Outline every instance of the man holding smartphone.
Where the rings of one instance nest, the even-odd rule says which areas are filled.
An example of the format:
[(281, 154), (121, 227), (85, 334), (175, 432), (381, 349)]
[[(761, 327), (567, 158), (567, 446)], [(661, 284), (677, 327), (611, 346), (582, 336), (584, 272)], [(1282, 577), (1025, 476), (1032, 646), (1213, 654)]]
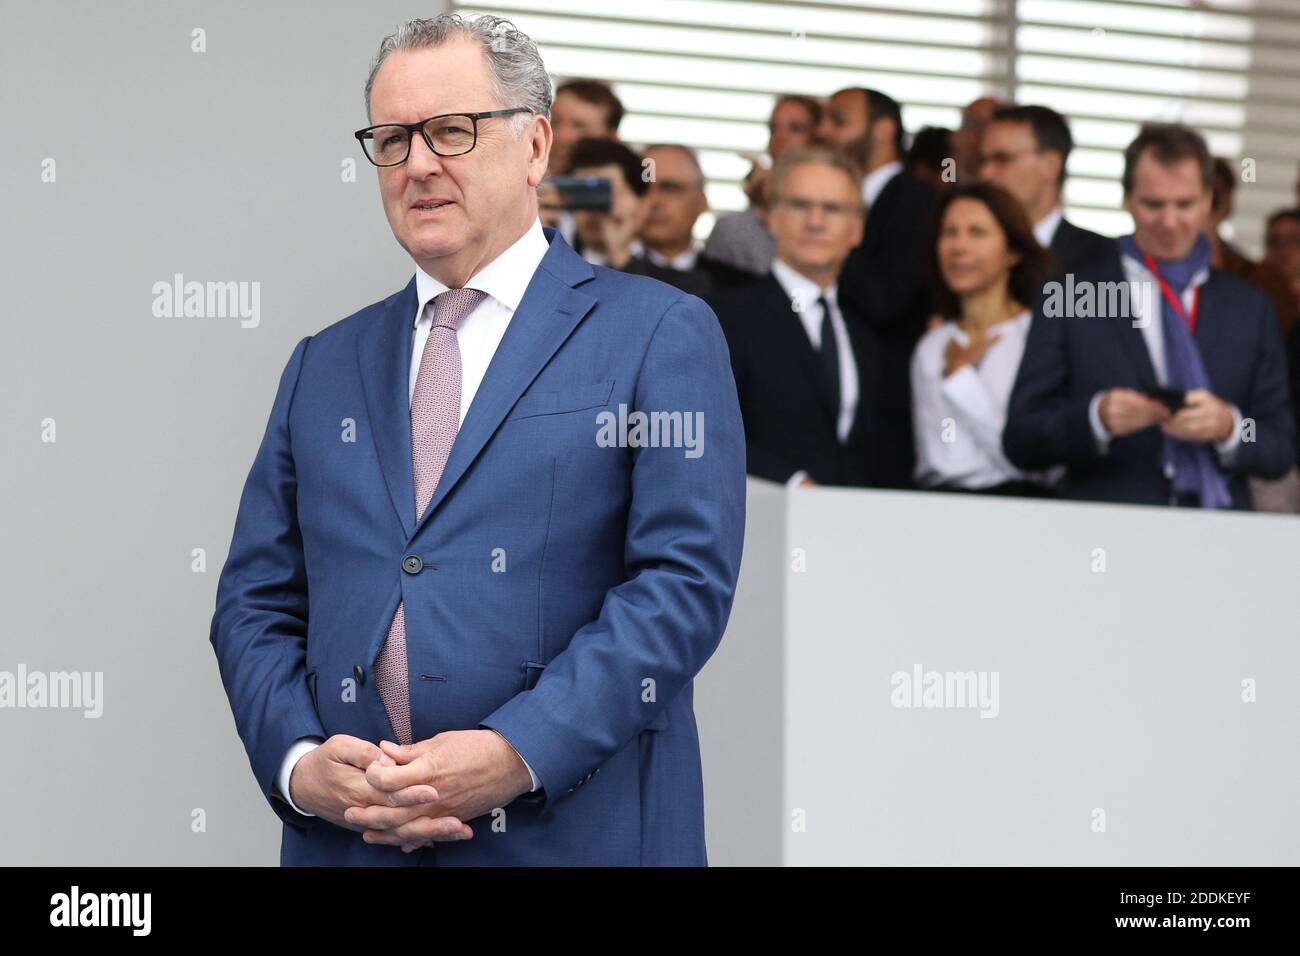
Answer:
[(1113, 254), (1064, 279), (1064, 287), (1080, 296), (1063, 299), (1049, 282), (1037, 306), (1009, 408), (1003, 443), (1008, 459), (1026, 471), (1066, 465), (1059, 491), (1064, 497), (1128, 503), (1218, 508), (1252, 508), (1247, 476), (1280, 478), (1294, 462), (1294, 422), (1289, 406), (1285, 358), (1270, 299), (1252, 284), (1210, 266), (1210, 247), (1202, 231), (1211, 202), (1212, 161), (1203, 138), (1191, 128), (1171, 124), (1146, 126), (1125, 152), (1124, 205), (1135, 221), (1135, 234), (1116, 240)]

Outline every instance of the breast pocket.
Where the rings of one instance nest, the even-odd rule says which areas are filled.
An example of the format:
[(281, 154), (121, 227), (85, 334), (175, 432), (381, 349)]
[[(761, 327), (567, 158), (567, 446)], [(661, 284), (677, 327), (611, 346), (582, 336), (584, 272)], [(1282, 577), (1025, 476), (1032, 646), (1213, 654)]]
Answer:
[(505, 421), (516, 421), (522, 419), (561, 414), (606, 406), (615, 383), (612, 379), (593, 383), (570, 385), (553, 389), (533, 389), (520, 398)]

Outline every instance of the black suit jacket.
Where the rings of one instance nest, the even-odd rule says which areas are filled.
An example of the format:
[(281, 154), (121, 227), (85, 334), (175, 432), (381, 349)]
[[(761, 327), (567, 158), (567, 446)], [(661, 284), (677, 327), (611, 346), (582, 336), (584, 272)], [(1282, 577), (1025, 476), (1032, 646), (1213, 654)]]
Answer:
[(1076, 273), (1091, 264), (1104, 259), (1111, 255), (1114, 249), (1114, 240), (1077, 226), (1063, 218), (1056, 229), (1050, 244), (1050, 251), (1056, 256), (1060, 272)]
[(633, 256), (622, 271), (651, 277), (667, 283), (683, 291), (703, 298), (707, 298), (727, 290), (758, 281), (761, 277), (714, 260), (702, 254), (697, 257), (696, 264), (692, 269), (683, 270), (657, 265), (644, 256)]
[(838, 402), (832, 404), (820, 359), (790, 301), (777, 279), (770, 273), (751, 285), (724, 293), (709, 301), (727, 337), (746, 436), (748, 474), (783, 483), (801, 469), (821, 484), (862, 486), (875, 483), (878, 424), (875, 418), (881, 352), (878, 340), (859, 318), (841, 306), (858, 371), (859, 395), (857, 414), (846, 443), (840, 443), (837, 436)]
[[(1167, 506), (1170, 501), (1170, 484), (1162, 469), (1163, 434), (1157, 426), (1111, 440), (1106, 455), (1099, 453), (1089, 421), (1088, 406), (1095, 393), (1115, 386), (1142, 390), (1156, 387), (1155, 375), (1143, 333), (1128, 316), (1066, 317), (1044, 315), (1044, 297), (1036, 305), (1017, 379), (1011, 395), (1002, 444), (1009, 460), (1025, 470), (1040, 470), (1064, 463), (1068, 470), (1058, 490), (1066, 498)], [(1285, 355), (1271, 301), (1250, 282), (1214, 269), (1201, 291), (1195, 338), (1214, 394), (1238, 407), (1243, 418), (1255, 420), (1255, 441), (1240, 443), (1228, 480), (1235, 508), (1252, 507), (1246, 475), (1279, 478), (1295, 462), (1293, 416), (1290, 404)], [(1076, 287), (1083, 282), (1126, 282), (1117, 247), (1108, 256), (1075, 276)]]
[(932, 186), (902, 171), (887, 182), (868, 212), (862, 242), (852, 251), (841, 270), (838, 286), (840, 302), (859, 315), (880, 338), (883, 346), (882, 423), (891, 450), (880, 478), (887, 487), (911, 488), (914, 459), (911, 425), (909, 365), (911, 354), (934, 308), (932, 283), (928, 266), (935, 196)]

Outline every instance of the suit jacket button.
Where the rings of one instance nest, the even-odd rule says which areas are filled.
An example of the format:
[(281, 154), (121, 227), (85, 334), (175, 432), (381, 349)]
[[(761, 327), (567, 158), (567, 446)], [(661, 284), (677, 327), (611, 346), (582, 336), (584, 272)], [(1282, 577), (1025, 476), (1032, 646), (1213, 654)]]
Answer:
[(365, 680), (365, 669), (359, 664), (354, 666), (353, 675), (358, 685), (364, 684)]
[(402, 564), (403, 570), (409, 574), (418, 574), (423, 568), (423, 561), (418, 555), (408, 555), (403, 559)]

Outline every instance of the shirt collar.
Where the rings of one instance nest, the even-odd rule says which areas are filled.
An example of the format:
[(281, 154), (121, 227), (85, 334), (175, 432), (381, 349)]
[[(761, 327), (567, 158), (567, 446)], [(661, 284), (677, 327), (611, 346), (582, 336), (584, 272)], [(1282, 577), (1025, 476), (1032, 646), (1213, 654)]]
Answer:
[(870, 207), (890, 180), (896, 175), (902, 172), (903, 164), (899, 161), (892, 161), (879, 167), (864, 177), (862, 185), (862, 191), (864, 202)]
[(1034, 226), (1034, 233), (1039, 245), (1045, 248), (1049, 247), (1054, 235), (1063, 219), (1063, 209), (1059, 204), (1048, 214)]
[(815, 282), (800, 273), (778, 258), (773, 260), (771, 270), (773, 275), (792, 301), (799, 301), (805, 306), (816, 302), (819, 297), (824, 295), (831, 304), (836, 304), (837, 285), (833, 284), (825, 289), (819, 288)]
[[(471, 277), (464, 285), (486, 293), (512, 312), (516, 310), (533, 275), (549, 248), (539, 219), (535, 219), (529, 229), (517, 240)], [(429, 301), (450, 288), (430, 275), (417, 265), (416, 272), (417, 309), (414, 322), (418, 324)]]
[(693, 240), (691, 246), (682, 252), (670, 258), (663, 255), (648, 247), (645, 248), (645, 257), (653, 264), (662, 268), (669, 268), (681, 271), (689, 271), (695, 268), (702, 245), (698, 240)]

